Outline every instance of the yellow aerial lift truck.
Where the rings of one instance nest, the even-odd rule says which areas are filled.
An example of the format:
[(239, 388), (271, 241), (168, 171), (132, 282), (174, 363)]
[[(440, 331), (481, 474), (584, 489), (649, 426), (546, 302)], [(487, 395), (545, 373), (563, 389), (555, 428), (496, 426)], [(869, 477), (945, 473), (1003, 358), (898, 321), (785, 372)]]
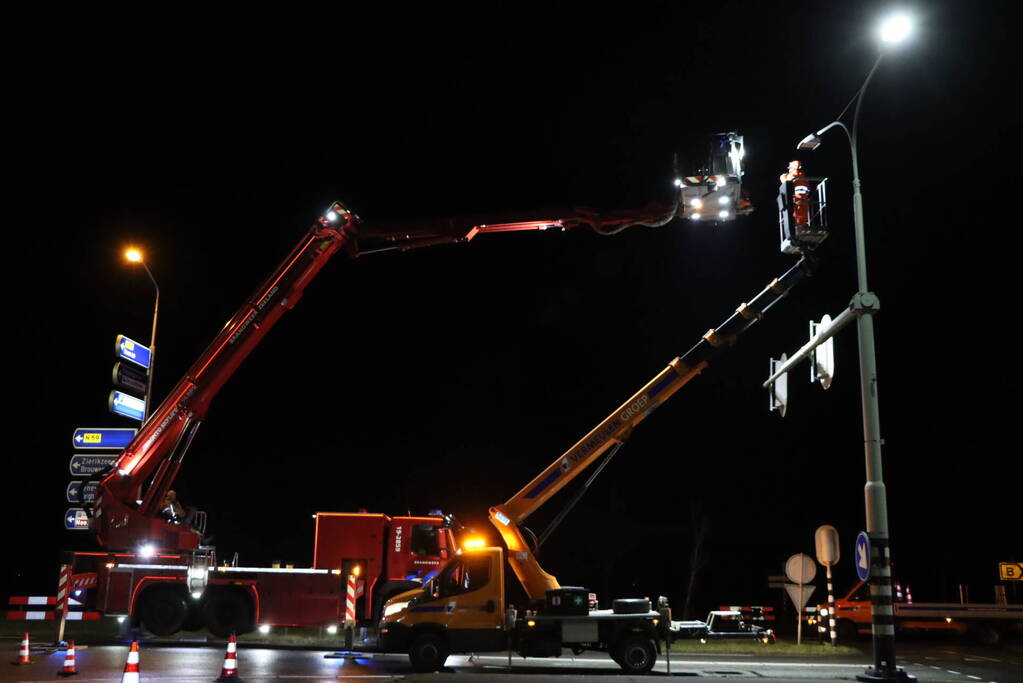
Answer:
[[(731, 345), (810, 271), (810, 255), (804, 254), (798, 262), (747, 303), (742, 304), (722, 325), (707, 332), (693, 348), (675, 360), (510, 499), (490, 509), (489, 518), (500, 533), (507, 548), (489, 547), (465, 551), (451, 558), (435, 577), (419, 588), (396, 595), (385, 604), (379, 631), (379, 647), (386, 652), (407, 652), (415, 671), (434, 671), (442, 667), (449, 653), (509, 651), (532, 657), (560, 656), (563, 649), (606, 651), (627, 673), (645, 673), (654, 666), (661, 641), (672, 636), (669, 610), (654, 611), (648, 599), (614, 599), (611, 609), (591, 609), (586, 588), (562, 587), (554, 576), (542, 570), (534, 554), (551, 529), (530, 547), (520, 526), (527, 517), (597, 460), (604, 458), (571, 505), (625, 442), (636, 425), (706, 367), (713, 355)], [(505, 604), (505, 560), (524, 588), (530, 602), (520, 610)], [(667, 607), (662, 598), (657, 606)]]

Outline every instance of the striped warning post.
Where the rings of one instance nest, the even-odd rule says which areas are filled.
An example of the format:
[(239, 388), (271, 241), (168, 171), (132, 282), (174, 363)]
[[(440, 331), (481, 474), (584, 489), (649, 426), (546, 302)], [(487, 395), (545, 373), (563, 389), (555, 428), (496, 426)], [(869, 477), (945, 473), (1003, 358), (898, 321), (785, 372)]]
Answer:
[(215, 681), (241, 681), (238, 675), (236, 638), (234, 634), (231, 634), (227, 647), (225, 658), (220, 676)]
[(140, 678), (139, 669), (139, 653), (137, 641), (132, 641), (126, 662), (125, 667), (121, 681), (123, 683), (139, 683)]
[(56, 597), (55, 610), (59, 612), (62, 617), (66, 615), (68, 611), (70, 592), (70, 587), (72, 572), (70, 565), (66, 564), (61, 566)]
[(356, 616), (355, 608), (356, 598), (356, 586), (357, 580), (354, 574), (348, 574), (347, 579), (345, 613), (345, 627), (348, 628), (354, 627)]
[(78, 674), (75, 658), (75, 648), (74, 641), (70, 641), (67, 648), (63, 668), (57, 672), (61, 677), (66, 677)]

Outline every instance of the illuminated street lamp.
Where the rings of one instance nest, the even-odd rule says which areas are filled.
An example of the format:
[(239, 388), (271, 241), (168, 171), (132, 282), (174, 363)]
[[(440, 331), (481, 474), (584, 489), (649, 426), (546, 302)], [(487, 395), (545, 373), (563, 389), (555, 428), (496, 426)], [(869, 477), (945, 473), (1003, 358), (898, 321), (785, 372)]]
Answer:
[(148, 420), (151, 410), (153, 376), (155, 371), (155, 344), (160, 294), (159, 286), (147, 265), (140, 250), (131, 246), (125, 251), (124, 256), (129, 262), (141, 264), (155, 289), (155, 297), (152, 321), (151, 334), (149, 342), (150, 356), (147, 378), (143, 424)]
[[(835, 121), (802, 139), (796, 146), (801, 150), (813, 150), (820, 146), (822, 135), (832, 128), (841, 128), (845, 133), (851, 148), (854, 226), (856, 249), (858, 289), (850, 306), (857, 311), (857, 322), (866, 473), (865, 497), (866, 527), (871, 546), (870, 592), (871, 596), (874, 665), (856, 679), (866, 681), (901, 681), (914, 679), (896, 667), (893, 606), (886, 493), (882, 474), (881, 441), (879, 424), (878, 389), (873, 321), (872, 315), (880, 308), (878, 298), (868, 289), (861, 187), (858, 164), (857, 137), (859, 115), (865, 91), (884, 56), (881, 52), (860, 88)], [(904, 14), (888, 18), (880, 27), (880, 38), (886, 45), (894, 45), (907, 37), (912, 31), (912, 22)], [(851, 130), (840, 120), (855, 100), (856, 104)]]

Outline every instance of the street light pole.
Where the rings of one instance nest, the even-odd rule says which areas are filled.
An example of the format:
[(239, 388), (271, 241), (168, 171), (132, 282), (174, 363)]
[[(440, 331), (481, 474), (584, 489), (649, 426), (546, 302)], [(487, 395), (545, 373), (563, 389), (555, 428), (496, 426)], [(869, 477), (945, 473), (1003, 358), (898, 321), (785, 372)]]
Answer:
[(858, 164), (857, 133), (859, 114), (866, 88), (881, 62), (883, 54), (877, 59), (857, 94), (852, 130), (838, 119), (805, 138), (797, 145), (797, 149), (814, 150), (820, 143), (820, 136), (832, 128), (839, 127), (845, 132), (850, 146), (852, 161), (853, 212), (858, 288), (850, 307), (859, 313), (857, 323), (866, 480), (865, 490), (866, 529), (871, 543), (871, 568), (869, 581), (871, 598), (874, 666), (856, 679), (863, 681), (902, 681), (914, 679), (896, 666), (893, 603), (886, 490), (883, 479), (877, 375), (873, 316), (879, 309), (879, 299), (868, 288), (862, 198)]
[(148, 370), (146, 395), (145, 398), (145, 413), (143, 423), (147, 422), (152, 412), (152, 393), (153, 379), (155, 371), (155, 346), (160, 294), (159, 285), (145, 262), (146, 261), (142, 261), (142, 265), (153, 285), (155, 290), (155, 295), (151, 331), (149, 344), (150, 350), (150, 362)]
[(146, 392), (144, 398), (145, 405), (142, 424), (148, 420), (152, 410), (151, 404), (152, 400), (152, 386), (155, 369), (155, 346), (160, 296), (160, 287), (139, 250), (131, 248), (125, 252), (125, 256), (131, 263), (140, 263), (155, 288), (155, 296), (149, 345), (150, 355), (147, 375)]

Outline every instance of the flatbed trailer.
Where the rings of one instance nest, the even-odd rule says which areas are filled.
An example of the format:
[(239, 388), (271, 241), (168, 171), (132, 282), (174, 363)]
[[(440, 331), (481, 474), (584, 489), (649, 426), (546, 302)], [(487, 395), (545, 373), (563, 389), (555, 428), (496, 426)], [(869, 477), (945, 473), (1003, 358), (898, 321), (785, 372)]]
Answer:
[[(895, 625), (896, 631), (936, 632), (955, 633), (972, 637), (984, 644), (996, 644), (1011, 632), (1023, 634), (1023, 604), (969, 603), (941, 603), (896, 601), (894, 605)], [(865, 582), (860, 582), (842, 598), (834, 600), (834, 615), (838, 640), (851, 641), (861, 634), (869, 634), (871, 630), (871, 605)], [(829, 616), (829, 605), (823, 604), (818, 606), (822, 617)]]

